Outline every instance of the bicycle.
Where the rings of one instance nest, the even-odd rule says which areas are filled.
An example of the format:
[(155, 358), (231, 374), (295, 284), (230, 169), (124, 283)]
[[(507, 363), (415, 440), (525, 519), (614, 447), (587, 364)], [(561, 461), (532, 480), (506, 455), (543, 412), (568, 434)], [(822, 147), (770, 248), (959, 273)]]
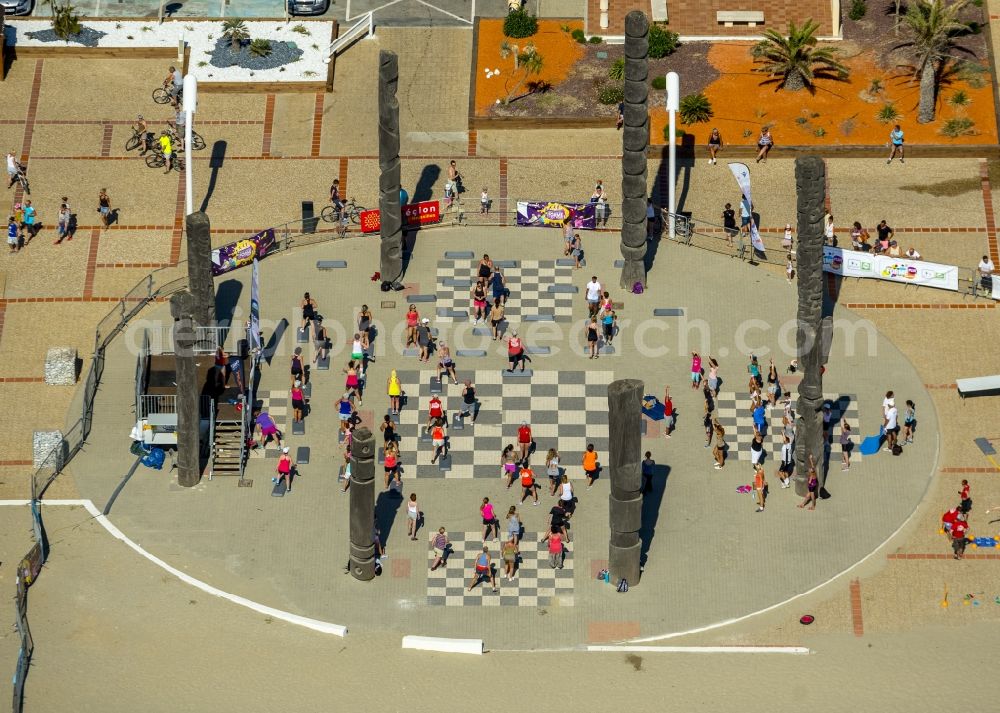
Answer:
[[(173, 97), (167, 89), (161, 86), (153, 90), (152, 97), (154, 102), (162, 105), (172, 103)], [(182, 97), (182, 91), (177, 92), (177, 101), (179, 102)]]
[[(162, 168), (166, 166), (166, 158), (161, 150), (154, 150), (151, 154), (146, 157), (146, 165), (151, 168)], [(183, 158), (176, 153), (173, 153), (173, 170), (181, 171), (184, 167), (184, 163)]]
[(18, 171), (16, 175), (16, 180), (20, 185), (23, 191), (26, 195), (30, 195), (30, 189), (28, 180), (26, 174), (26, 169), (22, 164), (18, 163), (17, 166)]
[(145, 141), (143, 135), (145, 133), (149, 133), (148, 131), (144, 132), (136, 129), (132, 128), (133, 133), (132, 137), (127, 140), (125, 144), (125, 150), (129, 152), (134, 150), (144, 145)]
[(339, 211), (333, 204), (325, 206), (321, 212), (321, 217), (324, 221), (333, 223), (343, 220), (348, 220), (355, 224), (360, 224), (360, 213), (368, 210), (363, 206), (357, 204), (354, 199), (349, 199), (342, 207)]
[[(191, 149), (200, 151), (205, 149), (207, 145), (201, 135), (194, 131), (192, 131), (192, 144)], [(178, 145), (184, 141), (184, 131), (177, 132), (172, 130), (170, 132), (171, 139), (174, 143), (174, 145)]]

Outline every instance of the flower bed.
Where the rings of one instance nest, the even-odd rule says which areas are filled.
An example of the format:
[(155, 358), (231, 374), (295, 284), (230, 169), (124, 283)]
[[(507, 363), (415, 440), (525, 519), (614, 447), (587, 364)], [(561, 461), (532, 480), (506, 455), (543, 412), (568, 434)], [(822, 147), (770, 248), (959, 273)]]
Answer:
[[(925, 124), (916, 123), (919, 86), (912, 72), (901, 66), (912, 59), (901, 45), (909, 38), (905, 27), (896, 32), (889, 2), (871, 0), (865, 19), (845, 22), (846, 41), (831, 43), (850, 72), (846, 79), (818, 79), (814, 91), (777, 91), (766, 75), (754, 71), (753, 42), (685, 42), (664, 59), (650, 60), (649, 81), (675, 70), (680, 76), (682, 96), (703, 92), (711, 103), (713, 115), (709, 122), (677, 127), (686, 134), (684, 143), (706, 144), (711, 128), (718, 127), (726, 143), (754, 146), (762, 126), (769, 125), (779, 145), (819, 145), (883, 146), (894, 123), (902, 124), (908, 144), (995, 144), (998, 134), (985, 39), (976, 22), (982, 20), (982, 9), (970, 5), (961, 20), (973, 23), (974, 31), (957, 39), (958, 56), (969, 59), (959, 72), (948, 72), (939, 90), (935, 121)], [(543, 58), (543, 70), (529, 79), (511, 102), (503, 101), (521, 79), (511, 58), (502, 59), (499, 49), (503, 41), (502, 20), (481, 20), (478, 24), (473, 125), (498, 120), (519, 127), (544, 125), (547, 121), (603, 126), (612, 126), (618, 102), (599, 103), (600, 88), (611, 83), (607, 75), (615, 60), (623, 56), (623, 46), (577, 42), (571, 34), (581, 23), (541, 19), (536, 36), (510, 41), (520, 47), (532, 43)], [(650, 143), (665, 144), (664, 90), (650, 86)]]
[(155, 22), (80, 20), (85, 31), (68, 42), (55, 38), (49, 20), (27, 20), (11, 19), (6, 23), (5, 44), (17, 48), (41, 48), (152, 49), (175, 50), (181, 40), (187, 41), (190, 49), (189, 71), (201, 82), (237, 83), (278, 82), (323, 82), (327, 75), (327, 65), (323, 62), (330, 39), (333, 22), (284, 23), (272, 21), (246, 21), (246, 27), (252, 38), (265, 38), (271, 42), (272, 52), (268, 57), (250, 57), (245, 44), (239, 53), (231, 54), (228, 42), (222, 41), (222, 23), (171, 21), (158, 26)]
[[(885, 145), (893, 125), (899, 122), (904, 129), (908, 144), (993, 144), (997, 142), (997, 128), (992, 92), (987, 73), (985, 81), (954, 79), (940, 89), (936, 121), (919, 125), (915, 118), (920, 86), (910, 73), (897, 70), (886, 71), (878, 66), (876, 54), (841, 42), (845, 54), (857, 53), (842, 60), (851, 72), (845, 81), (819, 80), (815, 92), (775, 90), (773, 85), (759, 85), (766, 77), (752, 71), (751, 42), (713, 44), (708, 54), (708, 63), (719, 71), (719, 77), (703, 89), (712, 104), (714, 115), (709, 122), (687, 125), (678, 122), (678, 129), (692, 136), (695, 145), (706, 145), (711, 128), (718, 127), (725, 143), (755, 145), (762, 125), (770, 126), (777, 145)], [(665, 143), (666, 112), (651, 110), (651, 143)], [(973, 122), (964, 134), (951, 136), (941, 133), (947, 126), (964, 126), (965, 120)], [(887, 105), (894, 107), (898, 118), (877, 117)], [(693, 92), (681, 73), (681, 95)], [(952, 103), (957, 92), (962, 92), (965, 100), (961, 106)], [(872, 80), (877, 80), (881, 87), (872, 93)]]

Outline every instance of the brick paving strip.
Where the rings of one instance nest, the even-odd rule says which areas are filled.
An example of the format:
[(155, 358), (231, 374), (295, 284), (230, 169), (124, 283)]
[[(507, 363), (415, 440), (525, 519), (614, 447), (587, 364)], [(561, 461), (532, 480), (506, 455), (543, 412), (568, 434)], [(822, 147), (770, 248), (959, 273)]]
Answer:
[[(32, 85), (24, 126), (21, 154), (21, 163), (26, 164), (30, 156), (30, 150), (36, 118), (44, 63), (43, 59), (36, 60)], [(14, 203), (22, 202), (23, 190), (19, 182), (15, 188)]]
[(860, 583), (858, 579), (853, 579), (850, 584), (850, 594), (853, 630), (855, 637), (861, 637), (864, 633), (862, 605)]
[(930, 384), (925, 383), (924, 386), (927, 389), (952, 389), (957, 388), (956, 383)]
[(91, 232), (89, 250), (87, 261), (83, 293), (83, 298), (91, 298), (93, 295), (93, 286), (96, 268), (97, 268), (97, 260), (100, 238), (100, 229), (94, 228)]
[(997, 472), (997, 468), (987, 467), (946, 467), (940, 469), (939, 472), (943, 474), (966, 474), (993, 473)]
[(111, 153), (114, 125), (106, 120), (103, 124), (103, 131), (101, 151), (101, 157), (108, 157)]
[(507, 182), (508, 174), (508, 158), (500, 158), (499, 163), (498, 194), (498, 206), (501, 214), (505, 214), (508, 209), (508, 186)]
[(474, 158), (477, 154), (478, 142), (478, 134), (476, 129), (470, 129), (468, 133), (468, 142), (467, 155)]
[(275, 104), (275, 94), (271, 93), (266, 95), (265, 107), (263, 136), (261, 154), (262, 157), (270, 157), (271, 146), (273, 127), (273, 123)]
[[(946, 560), (953, 559), (954, 555), (950, 553), (894, 553), (887, 556), (888, 560)], [(963, 558), (967, 560), (1000, 560), (1000, 554), (971, 554), (967, 552)]]
[(185, 180), (184, 171), (181, 171), (178, 177), (178, 183), (176, 195), (175, 214), (172, 236), (170, 260), (170, 264), (176, 264), (179, 259), (184, 226), (185, 194)]
[(319, 158), (321, 146), (323, 117), (324, 103), (324, 93), (317, 93), (315, 99), (313, 123), (313, 129), (310, 158)]
[(988, 250), (990, 258), (994, 263), (1000, 262), (1000, 254), (998, 254), (998, 247), (992, 193), (988, 170), (988, 164), (985, 159), (981, 159), (979, 163), (982, 192), (987, 225), (988, 239)]
[(875, 303), (846, 303), (844, 306), (851, 309), (995, 309), (996, 303), (989, 303)]
[(340, 193), (342, 200), (348, 198), (347, 188), (348, 184), (348, 177), (349, 159), (345, 157), (341, 157), (339, 161), (339, 169), (338, 176), (340, 184)]

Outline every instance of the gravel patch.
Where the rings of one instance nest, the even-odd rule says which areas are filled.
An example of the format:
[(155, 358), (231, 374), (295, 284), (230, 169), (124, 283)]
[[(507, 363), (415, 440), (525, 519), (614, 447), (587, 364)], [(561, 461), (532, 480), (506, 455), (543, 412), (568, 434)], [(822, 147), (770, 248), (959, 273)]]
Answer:
[(243, 43), (238, 53), (234, 53), (230, 42), (224, 38), (218, 38), (216, 42), (209, 61), (212, 66), (220, 68), (237, 67), (253, 70), (264, 70), (277, 68), (297, 61), (302, 57), (303, 51), (293, 42), (271, 41), (272, 52), (267, 57), (259, 57), (251, 54), (249, 50), (249, 42)]
[(47, 43), (52, 42), (61, 42), (77, 44), (88, 47), (97, 47), (100, 39), (106, 35), (107, 33), (87, 27), (82, 27), (81, 31), (65, 40), (57, 36), (54, 30), (50, 29), (23, 33), (28, 37), (34, 40)]

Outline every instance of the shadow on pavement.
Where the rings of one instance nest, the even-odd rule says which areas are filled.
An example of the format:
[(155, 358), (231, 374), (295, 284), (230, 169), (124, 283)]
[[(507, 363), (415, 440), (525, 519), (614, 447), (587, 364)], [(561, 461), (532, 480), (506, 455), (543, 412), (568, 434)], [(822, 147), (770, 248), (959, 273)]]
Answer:
[(671, 468), (667, 465), (657, 464), (654, 468), (651, 488), (644, 493), (642, 506), (640, 534), (641, 544), (640, 564), (644, 567), (648, 552), (654, 537), (660, 509), (665, 492)]

